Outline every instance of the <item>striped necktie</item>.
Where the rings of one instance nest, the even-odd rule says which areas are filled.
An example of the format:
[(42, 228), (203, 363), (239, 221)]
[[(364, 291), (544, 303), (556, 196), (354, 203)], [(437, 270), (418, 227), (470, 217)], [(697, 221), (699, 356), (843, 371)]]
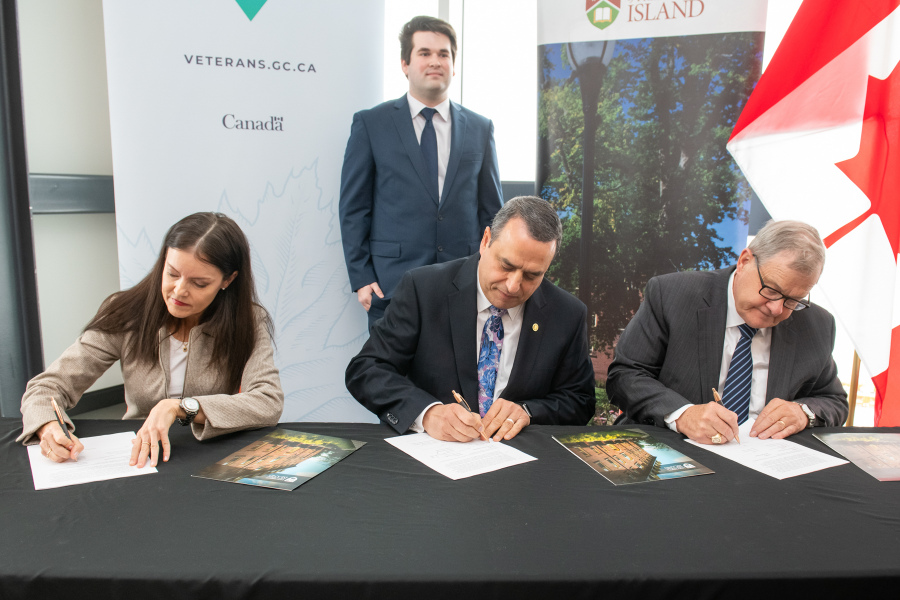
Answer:
[(742, 424), (748, 420), (753, 364), (751, 349), (752, 339), (758, 330), (742, 323), (739, 327), (741, 336), (737, 344), (731, 360), (723, 390), (723, 403), (726, 408), (737, 414), (738, 418), (738, 424)]

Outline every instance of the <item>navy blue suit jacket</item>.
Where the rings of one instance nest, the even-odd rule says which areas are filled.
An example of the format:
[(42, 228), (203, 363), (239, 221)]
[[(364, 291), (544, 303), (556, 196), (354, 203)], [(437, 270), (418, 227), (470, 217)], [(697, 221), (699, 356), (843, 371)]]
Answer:
[(441, 199), (429, 185), (427, 170), (410, 116), (408, 100), (405, 96), (355, 114), (345, 154), (341, 178), (340, 217), (344, 254), (353, 291), (377, 281), (386, 298), (391, 298), (395, 287), (405, 273), (413, 268), (468, 256), (477, 250), (485, 228), (503, 204), (491, 121), (451, 101), (451, 146)]
[[(414, 269), (403, 278), (383, 318), (373, 325), (368, 341), (346, 369), (346, 386), (356, 399), (399, 433), (404, 433), (427, 406), (437, 401), (447, 404), (455, 403), (451, 390), (457, 390), (466, 398), (472, 411), (478, 411), (477, 348), (477, 270), (479, 258), (477, 254), (466, 259)], [(534, 424), (583, 425), (593, 416), (595, 408), (594, 375), (588, 348), (585, 305), (576, 298), (545, 279), (524, 305), (523, 322), (515, 359), (506, 388), (499, 393), (502, 398), (519, 403), (526, 403)]]

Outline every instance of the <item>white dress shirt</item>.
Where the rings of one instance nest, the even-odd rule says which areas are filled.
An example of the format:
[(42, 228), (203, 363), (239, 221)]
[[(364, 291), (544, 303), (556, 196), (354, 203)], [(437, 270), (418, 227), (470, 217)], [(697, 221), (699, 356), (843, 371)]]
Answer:
[(182, 398), (186, 371), (187, 359), (187, 352), (184, 348), (184, 342), (177, 340), (173, 335), (169, 337), (170, 341), (169, 382), (167, 392), (169, 398)]
[[(501, 318), (504, 330), (504, 335), (493, 398), (495, 400), (499, 398), (506, 387), (514, 364), (524, 316), (524, 304), (509, 309)], [(476, 302), (477, 314), (475, 335), (476, 357), (480, 354), (482, 338), (484, 326), (491, 314), (490, 310), (491, 304), (484, 294), (480, 282), (480, 274), (477, 275)], [(441, 403), (435, 402), (426, 407), (409, 429), (416, 432), (424, 432), (423, 419), (428, 409)], [(478, 407), (478, 397), (464, 399), (474, 411)], [(477, 362), (471, 367), (477, 371)]]
[[(439, 198), (442, 193), (451, 146), (451, 120), (450, 101), (448, 99), (433, 108), (437, 111), (432, 120), (436, 135), (438, 156), (438, 174)], [(421, 136), (427, 121), (424, 116), (420, 114), (421, 110), (427, 106), (407, 93), (407, 97), (414, 128), (418, 142), (421, 143)]]
[[(748, 420), (754, 420), (765, 406), (771, 343), (771, 328), (760, 328), (752, 339), (751, 350), (753, 365), (752, 373), (749, 412)], [(731, 360), (740, 337), (739, 326), (745, 323), (736, 310), (733, 289), (734, 271), (728, 281), (728, 301), (725, 333), (720, 371), (717, 388), (720, 394), (723, 390)], [(688, 404), (665, 416), (665, 421), (671, 429), (677, 431), (676, 421), (686, 409), (694, 405)]]

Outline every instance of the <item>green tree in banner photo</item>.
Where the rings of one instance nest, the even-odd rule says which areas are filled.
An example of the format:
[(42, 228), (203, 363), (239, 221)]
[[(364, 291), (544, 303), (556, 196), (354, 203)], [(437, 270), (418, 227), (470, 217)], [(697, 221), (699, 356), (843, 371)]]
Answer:
[[(576, 44), (540, 46), (538, 185), (543, 197), (554, 204), (563, 220), (564, 232), (559, 258), (552, 265), (548, 276), (559, 285), (588, 303), (590, 340), (595, 350), (607, 353), (640, 304), (642, 291), (650, 277), (678, 270), (721, 268), (733, 263), (746, 240), (751, 189), (724, 147), (734, 124), (760, 74), (763, 37), (761, 33), (724, 34), (615, 41), (615, 51), (603, 73), (596, 109), (593, 175), (590, 259), (581, 256), (585, 108), (582, 102), (581, 78), (569, 53)], [(579, 281), (589, 281), (589, 294), (579, 289)], [(580, 278), (584, 263), (590, 271), (588, 279)], [(605, 368), (598, 378), (605, 381)]]

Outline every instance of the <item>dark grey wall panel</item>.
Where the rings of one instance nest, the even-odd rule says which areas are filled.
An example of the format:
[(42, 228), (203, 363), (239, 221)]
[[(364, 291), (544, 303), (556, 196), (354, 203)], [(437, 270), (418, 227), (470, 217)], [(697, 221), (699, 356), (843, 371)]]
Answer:
[(19, 58), (16, 2), (12, 0), (0, 0), (0, 416), (15, 417), (20, 415), (19, 406), (26, 382), (43, 369), (42, 351), (36, 286), (35, 265), (28, 191), (28, 173), (25, 143), (21, 75)]
[(113, 176), (45, 174), (30, 174), (29, 181), (32, 210), (34, 214), (89, 213), (115, 213)]
[(519, 196), (531, 196), (535, 195), (535, 182), (531, 181), (502, 181), (501, 184), (504, 201)]

